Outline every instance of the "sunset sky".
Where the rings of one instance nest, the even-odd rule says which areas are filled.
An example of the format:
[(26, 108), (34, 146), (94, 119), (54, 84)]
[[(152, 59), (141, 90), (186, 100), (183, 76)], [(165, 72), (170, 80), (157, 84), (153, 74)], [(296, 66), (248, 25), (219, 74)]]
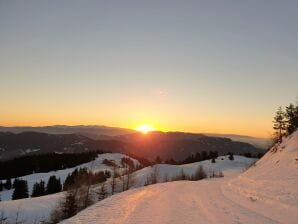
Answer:
[(71, 0), (31, 1), (0, 0), (0, 125), (5, 126), (31, 125), (35, 126), (59, 124), (93, 124), (133, 128), (143, 124), (149, 124), (159, 130), (242, 134), (267, 138), (272, 131), (272, 118), (278, 106), (294, 102), (298, 94), (298, 1), (262, 1), (258, 0), (244, 1), (201, 1), (153, 0), (149, 1), (135, 0), (81, 1)]

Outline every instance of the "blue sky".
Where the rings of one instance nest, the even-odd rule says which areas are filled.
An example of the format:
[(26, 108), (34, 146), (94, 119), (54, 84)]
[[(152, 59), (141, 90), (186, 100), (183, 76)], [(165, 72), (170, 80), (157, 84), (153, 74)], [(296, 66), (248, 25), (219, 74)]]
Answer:
[(295, 101), (298, 91), (298, 41), (298, 1), (125, 1), (79, 1), (73, 0), (53, 1), (2, 1), (0, 3), (0, 88), (1, 112), (0, 125), (92, 124), (101, 124), (128, 127), (132, 127), (144, 123), (149, 123), (161, 129), (201, 132), (237, 133), (261, 136), (267, 136), (271, 130), (271, 119), (277, 107)]

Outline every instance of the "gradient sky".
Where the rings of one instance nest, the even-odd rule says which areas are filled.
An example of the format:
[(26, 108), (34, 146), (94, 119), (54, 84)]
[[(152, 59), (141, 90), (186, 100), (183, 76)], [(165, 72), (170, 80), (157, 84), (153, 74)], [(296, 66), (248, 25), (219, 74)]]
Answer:
[(17, 125), (86, 124), (97, 124), (132, 128), (144, 123), (149, 123), (159, 129), (197, 132), (230, 133), (267, 137), (271, 130), (273, 114), (278, 106), (294, 102), (298, 93), (298, 1), (273, 0), (195, 1), (159, 0), (79, 1), (73, 0), (27, 1), (0, 0), (0, 125), (12, 126)]

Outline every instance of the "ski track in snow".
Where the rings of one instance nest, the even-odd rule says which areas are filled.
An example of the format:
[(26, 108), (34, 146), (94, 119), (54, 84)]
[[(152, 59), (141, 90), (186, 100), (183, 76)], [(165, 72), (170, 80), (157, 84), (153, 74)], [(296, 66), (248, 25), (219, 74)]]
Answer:
[(141, 189), (133, 190), (117, 195), (115, 195), (97, 204), (82, 212), (77, 216), (61, 223), (66, 224), (75, 224), (92, 223), (119, 224), (135, 224), (139, 223), (146, 224), (152, 223), (157, 224), (167, 224), (196, 223), (200, 224), (211, 223), (248, 224), (246, 223), (265, 224), (273, 224), (277, 222), (256, 212), (243, 207), (228, 198), (222, 193), (221, 186), (226, 181), (218, 180), (205, 180), (197, 182), (181, 181), (148, 186)]

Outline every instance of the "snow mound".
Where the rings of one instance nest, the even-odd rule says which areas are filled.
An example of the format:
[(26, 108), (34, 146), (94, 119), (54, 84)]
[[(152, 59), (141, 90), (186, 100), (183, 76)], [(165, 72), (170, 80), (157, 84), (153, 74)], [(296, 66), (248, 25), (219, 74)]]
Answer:
[[(296, 132), (284, 139), (281, 144), (275, 145), (271, 150), (246, 172), (234, 179), (229, 181), (223, 189), (226, 194), (234, 200), (239, 202), (252, 209), (261, 211), (264, 215), (273, 217), (282, 223), (295, 223), (298, 219), (298, 130)], [(258, 202), (247, 204), (240, 199), (242, 197), (246, 198), (253, 202)], [(260, 210), (259, 206), (262, 202), (264, 208)], [(283, 220), (287, 217), (292, 219), (290, 220)], [(264, 209), (265, 206), (268, 209)]]
[(257, 162), (255, 168), (248, 170), (245, 174), (241, 175), (249, 178), (253, 178), (256, 180), (269, 180), (273, 181), (278, 180), (282, 180), (287, 182), (290, 181), (297, 181), (298, 177), (298, 130), (296, 132), (284, 139), (281, 144), (278, 144), (271, 148), (269, 152), (262, 158)]

